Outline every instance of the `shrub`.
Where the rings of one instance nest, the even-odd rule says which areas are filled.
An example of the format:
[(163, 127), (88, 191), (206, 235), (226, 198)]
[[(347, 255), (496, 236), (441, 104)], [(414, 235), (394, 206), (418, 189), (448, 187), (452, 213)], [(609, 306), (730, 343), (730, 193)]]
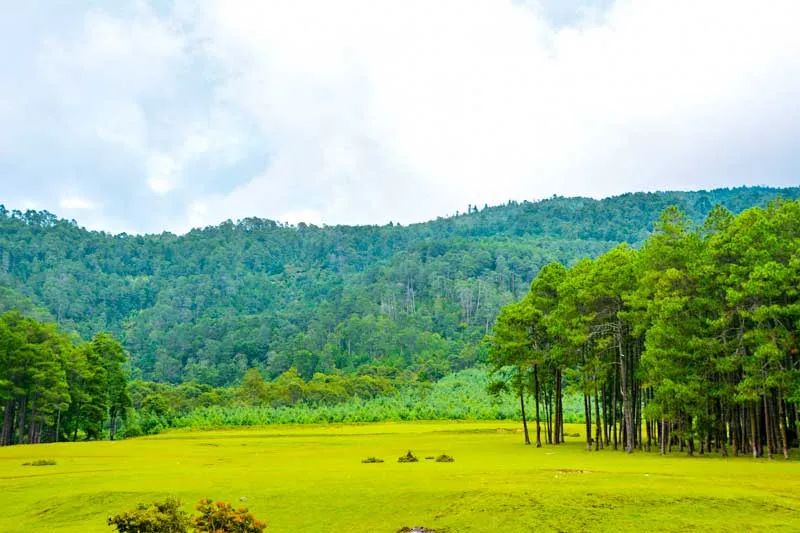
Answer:
[(365, 463), (383, 463), (384, 461), (383, 459), (372, 456), (371, 456), (364, 459), (360, 462)]
[(213, 502), (209, 499), (201, 499), (196, 508), (201, 514), (192, 520), (197, 532), (212, 533), (262, 533), (267, 525), (256, 519), (246, 508), (234, 509), (230, 504), (223, 502)]
[(454, 462), (454, 458), (448, 455), (444, 454), (443, 454), (439, 456), (438, 456), (435, 461), (437, 462), (444, 463), (444, 462), (449, 463)]
[(108, 524), (116, 528), (119, 533), (187, 533), (190, 523), (188, 514), (181, 510), (179, 499), (169, 498), (165, 501), (146, 504), (138, 504), (136, 509), (108, 518)]
[(51, 459), (39, 459), (31, 462), (27, 462), (23, 463), (23, 466), (51, 466), (57, 464), (55, 460)]
[(418, 462), (418, 458), (409, 450), (406, 454), (398, 458), (398, 462), (403, 463), (405, 463)]

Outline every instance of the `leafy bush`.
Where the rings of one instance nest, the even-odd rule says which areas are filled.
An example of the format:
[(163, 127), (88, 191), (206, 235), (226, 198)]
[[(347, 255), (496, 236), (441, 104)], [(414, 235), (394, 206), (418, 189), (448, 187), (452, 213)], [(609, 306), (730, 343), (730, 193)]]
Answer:
[(444, 454), (442, 454), (435, 459), (436, 462), (445, 463), (443, 462), (449, 463), (454, 462), (454, 458), (448, 455)]
[(261, 533), (266, 528), (266, 524), (256, 519), (246, 508), (234, 509), (229, 503), (221, 502), (213, 502), (209, 499), (201, 499), (196, 508), (200, 512), (200, 516), (194, 518), (193, 523), (197, 532), (212, 533)]
[(418, 462), (418, 458), (409, 450), (406, 454), (398, 458), (398, 462), (403, 463), (405, 463)]
[(116, 529), (120, 533), (186, 533), (190, 524), (189, 515), (180, 509), (180, 500), (173, 498), (168, 498), (163, 502), (155, 502), (148, 504), (138, 504), (134, 510), (125, 512), (108, 518), (108, 524)]
[(108, 518), (108, 524), (116, 528), (119, 533), (187, 533), (191, 529), (199, 533), (262, 533), (267, 526), (258, 520), (244, 508), (234, 509), (230, 504), (222, 502), (213, 502), (209, 499), (203, 499), (199, 501), (196, 508), (200, 514), (192, 519), (186, 512), (182, 511), (180, 501), (170, 497), (166, 501), (147, 504), (138, 504), (135, 509)]
[(383, 463), (384, 461), (383, 459), (372, 456), (371, 456), (364, 459), (360, 462), (365, 463)]

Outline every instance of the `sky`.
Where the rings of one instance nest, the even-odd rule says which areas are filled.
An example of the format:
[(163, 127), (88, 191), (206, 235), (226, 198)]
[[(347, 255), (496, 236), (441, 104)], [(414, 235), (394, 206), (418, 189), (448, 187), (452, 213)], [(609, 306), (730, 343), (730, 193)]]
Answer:
[(24, 2), (0, 0), (0, 203), (11, 209), (45, 209), (92, 229), (129, 233), (184, 232), (191, 228), (255, 216), (293, 223), (359, 224), (410, 223), (448, 215), (478, 205), (547, 198), (553, 195), (602, 197), (633, 191), (704, 189), (744, 185), (800, 185), (800, 3), (795, 0), (590, 1), (586, 0), (319, 0), (80, 1)]

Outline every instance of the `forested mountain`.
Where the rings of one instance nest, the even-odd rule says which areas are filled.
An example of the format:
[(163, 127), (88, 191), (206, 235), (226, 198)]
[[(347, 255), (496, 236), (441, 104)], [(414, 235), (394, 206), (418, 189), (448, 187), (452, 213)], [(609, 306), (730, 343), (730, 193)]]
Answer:
[(307, 379), (316, 371), (353, 370), (388, 374), (406, 368), (428, 379), (471, 365), (483, 357), (482, 339), (501, 307), (521, 297), (541, 267), (554, 260), (569, 266), (582, 257), (595, 257), (623, 241), (636, 246), (648, 236), (662, 209), (676, 204), (694, 222), (701, 222), (716, 203), (736, 212), (777, 197), (800, 198), (800, 189), (740, 188), (697, 192), (637, 193), (600, 200), (558, 197), (538, 202), (524, 202), (480, 209), (470, 206), (467, 213), (410, 226), (289, 226), (267, 220), (249, 218), (192, 231), (184, 235), (114, 235), (86, 230), (46, 212), (9, 211), (0, 206), (0, 309), (16, 308), (40, 318), (49, 316), (63, 328), (75, 330), (85, 339), (105, 329), (121, 338), (132, 359), (135, 374), (141, 378), (177, 382), (191, 379), (219, 386), (239, 380), (248, 367), (257, 367), (273, 378), (293, 366)]

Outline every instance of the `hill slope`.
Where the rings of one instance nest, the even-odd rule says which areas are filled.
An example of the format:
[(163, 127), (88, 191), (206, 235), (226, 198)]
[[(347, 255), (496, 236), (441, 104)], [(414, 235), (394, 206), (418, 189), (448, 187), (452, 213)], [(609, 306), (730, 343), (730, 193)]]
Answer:
[(466, 214), (408, 226), (286, 226), (264, 219), (250, 219), (194, 230), (183, 236), (169, 234), (137, 236), (88, 231), (46, 212), (10, 212), (0, 208), (0, 309), (18, 303), (41, 314), (49, 312), (59, 323), (85, 336), (106, 328), (123, 338), (139, 376), (150, 379), (176, 381), (191, 379), (218, 385), (236, 381), (248, 366), (258, 366), (274, 376), (294, 365), (307, 378), (316, 371), (364, 369), (365, 365), (387, 369), (409, 368), (431, 378), (471, 365), (481, 356), (479, 342), (501, 306), (522, 295), (540, 267), (550, 261), (572, 262), (581, 257), (598, 255), (619, 242), (639, 243), (645, 238), (662, 209), (676, 204), (698, 223), (716, 203), (737, 212), (780, 196), (800, 199), (800, 188), (778, 189), (755, 187), (694, 192), (638, 193), (604, 199), (558, 198), (470, 210)]

